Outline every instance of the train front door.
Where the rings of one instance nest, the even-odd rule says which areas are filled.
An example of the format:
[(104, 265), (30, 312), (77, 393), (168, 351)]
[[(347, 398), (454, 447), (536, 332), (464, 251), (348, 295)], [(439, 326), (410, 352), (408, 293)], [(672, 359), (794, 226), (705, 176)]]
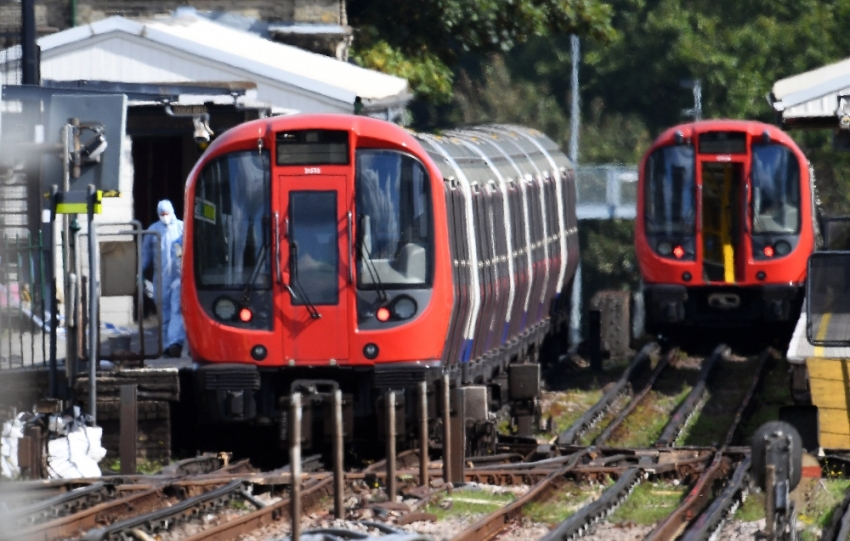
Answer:
[(312, 365), (333, 365), (348, 358), (348, 299), (347, 291), (350, 242), (346, 202), (348, 198), (344, 176), (313, 174), (279, 176), (281, 217), (280, 253), (280, 273), (284, 294), (279, 297), (283, 321), (283, 349), (286, 362), (297, 366), (304, 361)]
[(742, 265), (744, 260), (740, 251), (742, 244), (742, 224), (740, 211), (743, 198), (743, 163), (730, 161), (702, 161), (701, 166), (701, 183), (702, 256), (703, 276), (706, 282), (731, 284), (740, 280)]

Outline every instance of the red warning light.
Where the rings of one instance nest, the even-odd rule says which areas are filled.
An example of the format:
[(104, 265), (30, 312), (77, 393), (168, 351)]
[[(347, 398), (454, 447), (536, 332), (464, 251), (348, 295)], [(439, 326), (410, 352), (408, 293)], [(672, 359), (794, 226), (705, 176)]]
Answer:
[(389, 320), (391, 315), (390, 310), (386, 307), (380, 307), (376, 312), (376, 318), (381, 322), (385, 322)]
[(678, 246), (675, 246), (672, 252), (675, 257), (679, 259), (680, 259), (685, 255), (685, 251), (682, 246), (676, 245)]
[(771, 246), (766, 246), (763, 251), (764, 251), (764, 255), (768, 257), (772, 257), (775, 255), (775, 251), (773, 247)]
[(247, 322), (251, 321), (253, 315), (250, 309), (248, 308), (242, 308), (239, 312), (239, 319), (243, 322), (247, 323)]

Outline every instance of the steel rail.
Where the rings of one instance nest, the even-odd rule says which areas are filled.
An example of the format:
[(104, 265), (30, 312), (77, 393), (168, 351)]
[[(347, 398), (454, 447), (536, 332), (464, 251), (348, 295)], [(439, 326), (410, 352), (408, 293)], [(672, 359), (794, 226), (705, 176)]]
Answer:
[(18, 508), (6, 513), (0, 513), (0, 520), (5, 528), (20, 529), (49, 521), (62, 516), (73, 514), (112, 498), (116, 491), (115, 486), (101, 482), (77, 489)]
[(723, 445), (709, 468), (705, 470), (680, 506), (655, 528), (645, 539), (654, 541), (672, 539), (684, 530), (695, 517), (700, 516), (692, 528), (692, 539), (703, 539), (705, 534), (709, 536), (715, 531), (738, 502), (737, 498), (746, 488), (743, 484), (749, 470), (750, 457), (746, 456), (739, 463), (731, 480), (721, 494), (703, 514), (703, 511), (709, 503), (715, 482), (727, 477), (732, 463), (726, 451), (734, 438), (740, 425), (753, 403), (753, 398), (763, 379), (764, 373), (769, 361), (774, 357), (770, 349), (760, 353), (759, 362), (751, 385), (739, 404), (732, 422), (727, 430)]
[(669, 364), (669, 360), (679, 350), (675, 349), (663, 356), (650, 376), (644, 387), (638, 394), (634, 396), (626, 406), (610, 424), (593, 440), (592, 445), (599, 446), (605, 443), (623, 423), (627, 417), (631, 414), (650, 392), (659, 376)]
[(728, 518), (733, 515), (746, 496), (748, 489), (748, 481), (751, 462), (751, 457), (747, 457), (739, 463), (731, 479), (719, 497), (713, 501), (707, 510), (700, 515), (682, 536), (681, 541), (706, 541), (714, 537)]
[(13, 539), (17, 541), (64, 539), (78, 536), (101, 525), (112, 523), (125, 517), (130, 517), (138, 514), (151, 512), (168, 506), (176, 498), (175, 494), (179, 496), (179, 489), (170, 485), (160, 485), (155, 488), (151, 488), (128, 495), (113, 501), (104, 503), (46, 523), (35, 525), (25, 529), (0, 532), (0, 539)]
[[(230, 541), (238, 539), (240, 535), (248, 534), (279, 520), (285, 516), (289, 517), (290, 498), (286, 497), (275, 503), (224, 523), (197, 533), (182, 541)], [(333, 489), (333, 477), (327, 477), (304, 488), (301, 493), (302, 503), (302, 510), (307, 510), (314, 507), (325, 497), (331, 494)]]
[(86, 541), (122, 541), (128, 537), (124, 534), (134, 529), (139, 529), (149, 534), (168, 528), (172, 524), (197, 514), (199, 509), (215, 508), (233, 499), (240, 497), (240, 493), (245, 487), (245, 482), (240, 480), (187, 499), (168, 507), (143, 514), (137, 515), (101, 528), (89, 530), (82, 539)]
[(700, 403), (707, 388), (707, 381), (718, 362), (728, 352), (728, 346), (720, 343), (702, 367), (699, 380), (673, 414), (656, 442), (656, 446), (673, 446), (680, 433), (690, 418), (698, 411), (697, 407)]
[(753, 398), (763, 383), (766, 368), (776, 359), (776, 353), (769, 349), (762, 352), (759, 357), (759, 363), (756, 372), (756, 376), (737, 410), (731, 426), (727, 433), (723, 446), (724, 451), (728, 449), (734, 440), (742, 421), (750, 414), (755, 403)]
[(651, 362), (651, 357), (658, 347), (656, 343), (649, 343), (642, 348), (616, 383), (603, 395), (601, 399), (586, 412), (571, 426), (559, 434), (556, 442), (560, 445), (570, 445), (579, 439), (582, 434), (597, 424), (620, 396), (629, 392), (630, 382), (645, 366)]
[(569, 541), (582, 536), (597, 522), (611, 514), (618, 506), (622, 504), (644, 477), (644, 473), (641, 468), (630, 468), (620, 476), (616, 483), (604, 491), (601, 497), (584, 506), (574, 514), (544, 536), (540, 541)]
[(731, 460), (718, 452), (712, 463), (703, 473), (691, 489), (679, 507), (670, 514), (645, 537), (644, 541), (666, 541), (674, 539), (680, 534), (691, 520), (703, 509), (707, 506), (711, 499), (714, 482), (727, 476), (731, 468)]
[(509, 505), (488, 515), (453, 537), (451, 541), (486, 541), (493, 538), (505, 529), (508, 525), (522, 514), (523, 510), (529, 503), (548, 500), (566, 482), (564, 477), (571, 470), (576, 467), (578, 463), (588, 452), (578, 453), (573, 455), (569, 463), (558, 470), (550, 473), (541, 481), (535, 485), (524, 495)]

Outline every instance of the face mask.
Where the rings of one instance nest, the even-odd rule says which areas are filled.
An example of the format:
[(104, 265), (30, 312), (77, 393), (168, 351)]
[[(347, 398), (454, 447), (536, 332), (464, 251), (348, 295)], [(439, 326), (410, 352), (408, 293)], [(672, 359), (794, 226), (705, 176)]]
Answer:
[(168, 215), (160, 215), (159, 218), (162, 223), (168, 226), (171, 222), (171, 216), (170, 214)]

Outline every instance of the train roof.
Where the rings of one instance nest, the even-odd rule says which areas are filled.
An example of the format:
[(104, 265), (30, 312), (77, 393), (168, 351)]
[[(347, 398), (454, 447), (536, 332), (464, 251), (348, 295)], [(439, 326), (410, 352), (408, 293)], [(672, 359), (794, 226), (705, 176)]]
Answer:
[(680, 132), (685, 139), (690, 139), (701, 133), (721, 131), (738, 131), (745, 132), (753, 136), (760, 136), (767, 130), (771, 139), (796, 148), (796, 144), (791, 137), (777, 126), (754, 120), (726, 119), (709, 119), (680, 124), (667, 129), (653, 141), (652, 149), (659, 145), (668, 144), (675, 140), (676, 133)]

